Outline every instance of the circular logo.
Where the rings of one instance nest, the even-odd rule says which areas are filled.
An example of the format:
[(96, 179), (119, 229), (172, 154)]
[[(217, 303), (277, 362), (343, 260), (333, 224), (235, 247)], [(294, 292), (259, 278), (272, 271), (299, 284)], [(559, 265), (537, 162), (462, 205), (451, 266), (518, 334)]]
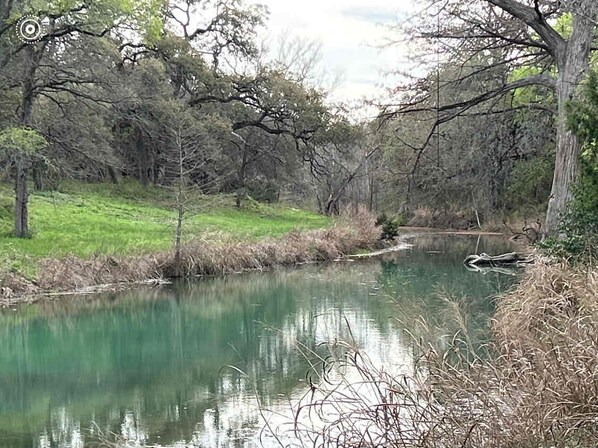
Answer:
[(41, 39), (43, 32), (43, 27), (42, 23), (38, 18), (31, 16), (23, 16), (17, 23), (16, 28), (16, 32), (19, 39), (23, 42), (27, 44), (32, 44), (37, 42)]

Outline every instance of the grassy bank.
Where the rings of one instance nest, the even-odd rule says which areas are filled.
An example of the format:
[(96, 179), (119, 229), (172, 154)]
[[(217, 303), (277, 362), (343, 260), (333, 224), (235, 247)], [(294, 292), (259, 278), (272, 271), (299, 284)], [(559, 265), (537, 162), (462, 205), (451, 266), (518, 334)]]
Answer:
[(0, 219), (0, 284), (5, 298), (48, 291), (68, 291), (101, 284), (139, 281), (172, 276), (176, 271), (186, 275), (208, 275), (331, 259), (358, 249), (371, 246), (379, 235), (370, 218), (362, 216), (352, 225), (306, 211), (288, 207), (261, 204), (248, 199), (240, 209), (235, 208), (233, 196), (195, 196), (190, 203), (183, 229), (183, 250), (181, 259), (177, 265), (171, 248), (176, 217), (172, 204), (172, 195), (165, 189), (141, 188), (138, 184), (108, 185), (69, 183), (56, 192), (32, 193), (30, 197), (30, 216), (32, 239), (16, 239), (11, 236), (12, 219), (9, 208), (12, 194), (9, 186), (3, 185), (0, 189), (2, 212)]
[[(13, 194), (9, 185), (0, 185), (0, 202), (3, 206), (0, 222), (0, 256), (26, 255), (36, 257), (61, 256), (69, 254), (85, 257), (95, 254), (116, 255), (142, 254), (169, 248), (172, 244), (173, 232), (176, 217), (173, 208), (172, 196), (166, 189), (144, 188), (136, 183), (124, 183), (120, 185), (70, 183), (53, 192), (33, 192), (30, 196), (30, 225), (32, 232), (32, 239), (16, 239), (11, 237), (12, 217), (8, 207), (13, 202)], [(324, 216), (288, 207), (270, 206), (247, 201), (241, 209), (235, 209), (233, 196), (219, 195), (215, 196), (198, 196), (193, 198), (184, 227), (184, 236), (187, 241), (216, 232), (233, 235), (242, 240), (281, 236), (293, 229), (305, 230), (329, 227), (333, 222)]]
[[(308, 392), (298, 409), (324, 414), (323, 429), (299, 425), (299, 438), (305, 442), (313, 442), (313, 446), (363, 447), (376, 446), (411, 448), (471, 447), (480, 448), (519, 447), (595, 447), (598, 434), (598, 272), (596, 268), (576, 268), (563, 264), (539, 263), (528, 271), (520, 285), (507, 296), (500, 299), (492, 328), (495, 337), (485, 356), (473, 356), (467, 349), (467, 335), (459, 332), (446, 350), (413, 341), (420, 353), (413, 373), (397, 375), (379, 369), (357, 348), (346, 349), (334, 363), (349, 365), (356, 374), (338, 384), (321, 382), (318, 393)], [(335, 419), (326, 419), (325, 415), (334, 415)]]

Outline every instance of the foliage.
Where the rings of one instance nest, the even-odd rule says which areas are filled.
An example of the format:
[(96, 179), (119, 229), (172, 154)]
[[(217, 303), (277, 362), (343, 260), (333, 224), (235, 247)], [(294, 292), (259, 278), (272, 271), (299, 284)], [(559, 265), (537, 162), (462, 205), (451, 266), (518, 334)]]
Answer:
[[(525, 115), (529, 112), (524, 108), (536, 104), (547, 104), (554, 101), (553, 94), (540, 86), (528, 86), (514, 90), (512, 94), (513, 100), (513, 106), (518, 107), (524, 107), (518, 115)], [(508, 77), (510, 82), (520, 81), (530, 77), (544, 74), (545, 68), (540, 65), (526, 65), (513, 68)], [(553, 68), (550, 72), (551, 78), (556, 76)], [(522, 122), (525, 117), (521, 117)]]
[(563, 216), (559, 229), (562, 233), (559, 238), (550, 238), (541, 245), (557, 255), (569, 258), (573, 256), (573, 261), (580, 260), (596, 259), (598, 255), (598, 181), (585, 177), (578, 184), (573, 193), (573, 199), (568, 210)]
[(0, 131), (0, 153), (2, 153), (6, 156), (11, 157), (19, 154), (34, 155), (39, 154), (47, 145), (46, 140), (34, 130), (22, 127), (11, 127), (1, 130)]
[(403, 220), (401, 216), (395, 217), (389, 217), (383, 212), (377, 219), (375, 225), (381, 227), (382, 231), (380, 239), (385, 240), (391, 240), (398, 236), (399, 232), (399, 228), (401, 225)]
[(573, 198), (567, 211), (563, 214), (559, 229), (561, 233), (560, 238), (552, 238), (545, 242), (543, 246), (560, 255), (580, 259), (594, 258), (598, 257), (598, 71), (592, 71), (583, 89), (583, 99), (568, 104), (568, 124), (571, 130), (584, 140), (584, 146), (580, 157), (581, 171), (581, 178), (573, 193)]

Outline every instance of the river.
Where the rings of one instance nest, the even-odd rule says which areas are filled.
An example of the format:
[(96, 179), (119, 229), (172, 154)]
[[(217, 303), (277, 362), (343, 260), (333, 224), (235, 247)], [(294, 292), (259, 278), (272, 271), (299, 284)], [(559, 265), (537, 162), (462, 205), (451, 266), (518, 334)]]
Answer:
[[(423, 235), (412, 238), (413, 248), (374, 259), (314, 265), (222, 277), (94, 296), (73, 297), (0, 311), (0, 447), (75, 448), (98, 446), (100, 439), (116, 435), (131, 446), (196, 447), (224, 447), (259, 446), (262, 423), (257, 402), (284, 415), (291, 401), (306, 390), (305, 378), (310, 366), (305, 351), (317, 351), (320, 343), (352, 335), (356, 343), (368, 353), (374, 362), (400, 369), (412, 364), (415, 350), (410, 334), (423, 338), (420, 315), (426, 320), (427, 337), (441, 341), (460, 329), (468, 331), (473, 345), (483, 344), (488, 337), (487, 324), (495, 306), (493, 298), (514, 284), (518, 277), (496, 272), (472, 273), (461, 264), (465, 255), (476, 252), (499, 253), (513, 249), (502, 237), (451, 235)], [(448, 296), (460, 299), (457, 308)], [(455, 318), (455, 308), (463, 312), (461, 318)], [(266, 445), (274, 445), (266, 436), (262, 441)]]

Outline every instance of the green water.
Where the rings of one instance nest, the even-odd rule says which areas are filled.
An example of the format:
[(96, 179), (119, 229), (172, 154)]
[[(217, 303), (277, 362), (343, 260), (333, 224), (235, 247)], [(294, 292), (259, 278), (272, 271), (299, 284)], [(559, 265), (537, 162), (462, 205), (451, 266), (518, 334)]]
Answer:
[[(498, 273), (479, 274), (466, 271), (460, 261), (478, 246), (478, 252), (498, 253), (509, 249), (507, 242), (496, 237), (428, 236), (415, 238), (416, 248), (367, 261), (337, 263), (271, 272), (246, 274), (92, 297), (74, 298), (0, 311), (0, 447), (96, 447), (102, 435), (116, 434), (134, 444), (171, 447), (258, 446), (261, 423), (256, 397), (267, 407), (282, 412), (288, 408), (287, 399), (305, 391), (305, 376), (310, 366), (298, 347), (318, 349), (320, 343), (348, 335), (347, 323), (357, 343), (366, 349), (377, 363), (407, 367), (415, 354), (406, 330), (417, 335), (421, 332), (419, 315), (423, 315), (429, 323), (429, 338), (441, 340), (465, 325), (477, 344), (487, 337), (486, 324), (494, 306), (490, 297), (508, 288), (517, 278)], [(450, 295), (461, 297), (460, 307), (466, 314), (466, 320), (453, 318), (455, 305), (441, 298)]]

